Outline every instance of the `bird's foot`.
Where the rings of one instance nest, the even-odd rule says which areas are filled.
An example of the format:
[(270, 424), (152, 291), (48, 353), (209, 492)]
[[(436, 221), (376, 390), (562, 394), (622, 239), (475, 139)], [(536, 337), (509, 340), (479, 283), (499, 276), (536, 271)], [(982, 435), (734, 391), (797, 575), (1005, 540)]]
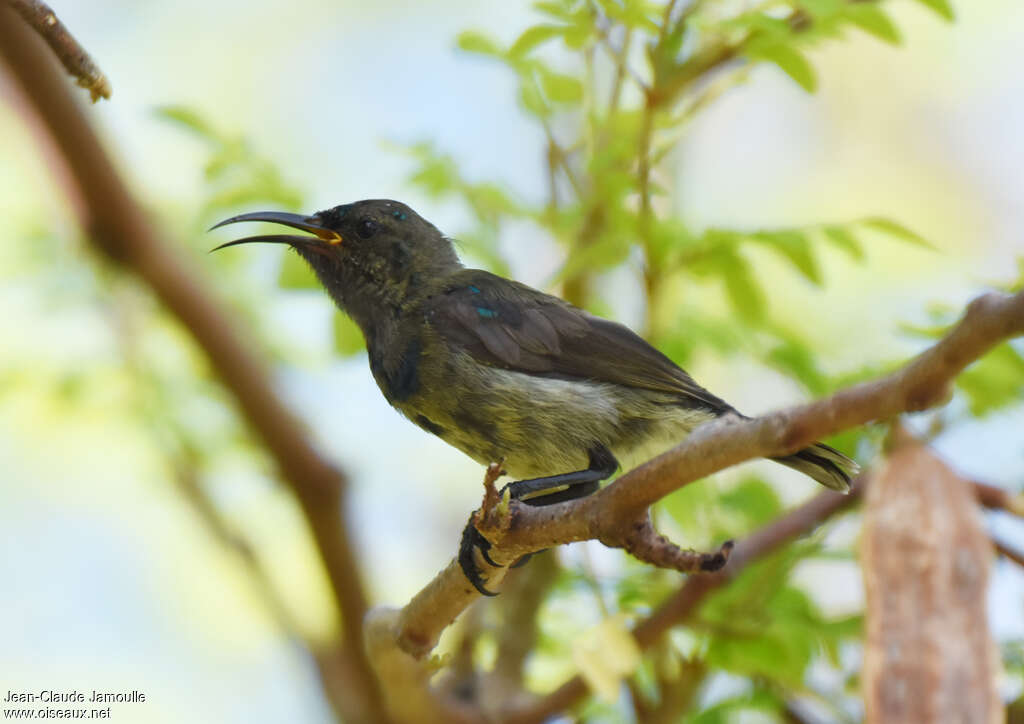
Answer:
[[(499, 462), (490, 464), (484, 478), (485, 494), (480, 513), (483, 521), (497, 511), (501, 514), (506, 511), (509, 500), (517, 500), (531, 506), (544, 506), (588, 496), (597, 490), (601, 481), (614, 473), (619, 465), (613, 456), (604, 446), (598, 446), (588, 452), (590, 466), (583, 470), (557, 475), (511, 482), (499, 490), (493, 484), (504, 473)], [(477, 512), (473, 512), (463, 532), (459, 550), (458, 561), (467, 579), (481, 594), (489, 596), (498, 595), (486, 588), (473, 551), (478, 550), (482, 559), (491, 566), (502, 567), (491, 558), (488, 552), (493, 546), (476, 528)], [(526, 554), (509, 567), (523, 566), (533, 554)]]
[(504, 567), (491, 558), (488, 551), (492, 548), (492, 544), (476, 528), (477, 519), (486, 520), (501, 508), (503, 503), (507, 504), (506, 485), (499, 494), (494, 482), (506, 472), (502, 468), (503, 459), (489, 464), (484, 479), (485, 493), (481, 509), (472, 513), (463, 531), (459, 548), (458, 561), (464, 574), (473, 587), (483, 595), (490, 596), (498, 595), (485, 587), (481, 569), (478, 565), (474, 551), (478, 551), (484, 562), (496, 568)]
[(488, 552), (493, 545), (475, 528), (476, 511), (471, 516), (463, 532), (459, 549), (458, 561), (463, 572), (469, 582), (477, 591), (486, 596), (495, 596), (499, 594), (489, 590), (485, 587), (481, 569), (477, 564), (474, 551), (479, 551), (481, 558), (488, 564), (494, 567), (502, 567), (492, 560)]
[[(479, 551), (480, 557), (489, 565), (497, 568), (504, 567), (492, 559), (489, 554), (492, 545), (474, 526), (475, 511), (463, 531), (459, 550), (458, 561), (467, 579), (476, 590), (485, 596), (494, 596), (499, 595), (485, 587), (481, 572), (474, 555), (474, 550)], [(533, 556), (547, 549), (543, 549), (523, 556), (507, 567), (512, 568), (518, 568), (524, 566)]]

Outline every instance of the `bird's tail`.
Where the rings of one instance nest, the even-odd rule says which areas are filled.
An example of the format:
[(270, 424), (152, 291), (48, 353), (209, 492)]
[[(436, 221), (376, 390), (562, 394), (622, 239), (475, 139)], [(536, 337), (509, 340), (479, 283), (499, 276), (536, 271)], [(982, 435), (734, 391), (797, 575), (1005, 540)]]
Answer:
[(789, 456), (771, 459), (807, 475), (824, 486), (845, 494), (849, 492), (851, 479), (859, 472), (858, 464), (838, 451), (821, 443), (817, 443)]

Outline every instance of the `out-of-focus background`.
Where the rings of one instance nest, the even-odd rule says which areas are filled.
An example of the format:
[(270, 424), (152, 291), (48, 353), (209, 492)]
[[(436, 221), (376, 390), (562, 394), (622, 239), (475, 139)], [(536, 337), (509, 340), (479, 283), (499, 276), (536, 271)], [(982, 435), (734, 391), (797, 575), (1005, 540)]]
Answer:
[[(259, 551), (301, 632), (314, 638), (331, 634), (330, 598), (299, 511), (242, 432), (223, 394), (196, 375), (204, 366), (174, 323), (154, 321), (152, 300), (91, 262), (49, 158), (25, 122), (11, 82), (0, 72), (0, 217), (6, 230), (0, 252), (0, 690), (138, 689), (148, 696), (123, 722), (330, 722), (315, 670), (301, 647), (284, 635), (253, 582), (187, 503), (168, 454), (166, 415), (219, 454), (203, 450), (202, 482), (220, 511)], [(472, 222), (464, 203), (431, 195), (410, 180), (417, 163), (399, 149), (427, 140), (454, 158), (464, 178), (501, 181), (528, 203), (546, 194), (544, 134), (516, 102), (516, 78), (480, 56), (458, 51), (455, 38), (470, 27), (508, 43), (537, 17), (525, 2), (164, 2), (53, 2), (52, 6), (113, 82), (113, 98), (90, 109), (125, 176), (195, 258), (260, 345), (272, 352), (277, 382), (323, 448), (352, 474), (351, 524), (368, 561), (368, 581), (374, 601), (401, 605), (451, 558), (468, 512), (479, 503), (480, 466), (402, 419), (378, 394), (363, 356), (336, 353), (333, 309), (321, 293), (278, 287), (281, 248), (245, 247), (215, 259), (202, 253), (231, 236), (203, 231), (216, 219), (203, 211), (217, 190), (203, 173), (211, 143), (156, 111), (166, 106), (186, 109), (281, 172), (280, 183), (309, 211), (362, 198), (398, 197), (455, 237)], [(814, 343), (821, 369), (836, 375), (908, 356), (926, 343), (907, 327), (925, 327), (987, 287), (1017, 280), (1024, 247), (1024, 81), (1020, 61), (1024, 6), (1014, 0), (957, 2), (952, 25), (913, 1), (886, 4), (904, 39), (898, 48), (858, 32), (810, 51), (820, 87), (808, 95), (774, 66), (760, 66), (698, 116), (674, 154), (678, 176), (663, 178), (673, 208), (695, 229), (792, 227), (873, 216), (898, 219), (936, 249), (866, 233), (864, 263), (852, 264), (836, 249), (819, 255), (823, 287), (810, 284), (769, 253), (754, 256), (776, 319)], [(965, 476), (1019, 489), (1024, 478), (1024, 405), (1015, 404), (977, 418), (960, 417), (933, 444)], [(738, 355), (704, 354), (687, 362), (697, 379), (751, 415), (808, 398), (801, 386)], [(547, 289), (564, 260), (562, 248), (527, 223), (503, 228), (499, 247), (513, 277)], [(818, 563), (799, 569), (798, 582), (822, 608), (838, 616), (860, 609), (861, 581), (850, 562)], [(990, 595), (990, 624), (1001, 643), (1024, 639), (1024, 573), (1004, 562), (996, 565)], [(600, 279), (609, 314), (640, 327), (645, 309), (628, 264)], [(721, 475), (724, 486), (753, 470), (790, 506), (814, 493), (812, 481), (756, 463)], [(565, 565), (611, 581), (624, 569), (622, 557), (595, 545), (571, 546), (561, 554)], [(565, 604), (581, 628), (600, 619), (598, 607), (582, 593)], [(1005, 540), (1024, 546), (1020, 523), (993, 514), (987, 521)], [(535, 680), (553, 686), (570, 670), (552, 663)], [(852, 524), (828, 534), (848, 542), (857, 535)], [(685, 545), (702, 545), (677, 529), (672, 536)], [(957, 397), (952, 415), (971, 402)]]

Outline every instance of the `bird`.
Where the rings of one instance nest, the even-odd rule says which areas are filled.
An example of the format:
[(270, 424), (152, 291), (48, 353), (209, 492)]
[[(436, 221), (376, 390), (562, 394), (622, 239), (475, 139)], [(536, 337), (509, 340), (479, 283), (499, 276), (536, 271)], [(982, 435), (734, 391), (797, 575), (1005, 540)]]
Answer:
[[(410, 421), (486, 466), (496, 460), (515, 481), (506, 486), (509, 496), (530, 505), (546, 505), (590, 495), (606, 479), (677, 444), (698, 425), (726, 414), (740, 415), (730, 404), (700, 386), (688, 373), (626, 326), (594, 315), (554, 296), (481, 269), (466, 268), (459, 260), (453, 240), (403, 202), (375, 198), (344, 204), (308, 215), (277, 211), (248, 212), (220, 221), (211, 230), (241, 222), (269, 222), (305, 232), (251, 236), (220, 244), (214, 250), (250, 243), (287, 244), (307, 262), (334, 303), (356, 323), (365, 338), (370, 370), (386, 401)], [(774, 461), (798, 470), (830, 489), (846, 493), (859, 467), (853, 460), (827, 445), (816, 443)], [(476, 549), (489, 564), (489, 542), (474, 528), (472, 515), (463, 535), (458, 560), (468, 580), (481, 594), (490, 595), (473, 555)]]

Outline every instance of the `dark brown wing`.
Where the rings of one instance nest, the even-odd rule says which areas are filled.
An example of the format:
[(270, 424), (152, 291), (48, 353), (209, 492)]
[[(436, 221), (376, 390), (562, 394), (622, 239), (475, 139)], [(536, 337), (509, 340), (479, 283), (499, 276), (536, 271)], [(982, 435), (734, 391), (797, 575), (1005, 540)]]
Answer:
[(429, 322), (447, 342), (465, 350), (482, 363), (532, 374), (600, 381), (674, 394), (691, 399), (715, 411), (730, 410), (730, 406), (698, 385), (687, 373), (625, 326), (593, 316), (555, 297), (480, 270), (465, 270), (456, 274), (444, 291), (428, 300), (425, 309)]

